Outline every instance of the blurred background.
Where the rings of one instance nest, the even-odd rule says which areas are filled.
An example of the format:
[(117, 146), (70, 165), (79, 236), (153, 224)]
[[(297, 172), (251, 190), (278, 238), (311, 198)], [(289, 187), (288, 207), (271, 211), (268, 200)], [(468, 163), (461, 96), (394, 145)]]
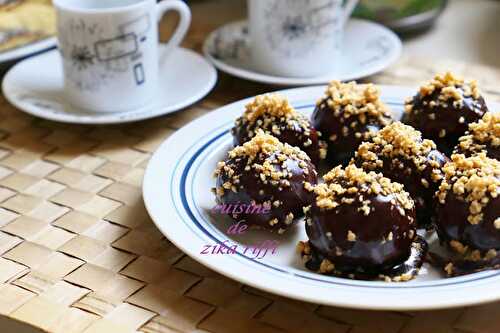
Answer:
[[(441, 58), (500, 67), (500, 1), (493, 0), (362, 0), (355, 12), (355, 16), (372, 19), (384, 23), (398, 32), (403, 39), (404, 45), (404, 55), (409, 55), (426, 58)], [(203, 17), (207, 25), (214, 29), (225, 23), (234, 21), (236, 17), (246, 18), (246, 0), (187, 0), (188, 4), (193, 7), (193, 18)]]

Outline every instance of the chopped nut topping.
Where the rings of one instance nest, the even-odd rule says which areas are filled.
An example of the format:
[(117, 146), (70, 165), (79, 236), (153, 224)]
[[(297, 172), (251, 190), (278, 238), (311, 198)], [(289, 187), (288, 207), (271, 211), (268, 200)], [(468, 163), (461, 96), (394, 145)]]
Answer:
[(307, 242), (299, 241), (297, 245), (297, 252), (300, 254), (310, 255), (311, 253), (311, 249), (309, 243), (310, 242)]
[(243, 115), (244, 118), (250, 122), (253, 122), (258, 119), (263, 115), (266, 115), (280, 117), (294, 117), (298, 115), (294, 108), (290, 105), (288, 100), (285, 97), (278, 94), (266, 94), (264, 95), (260, 95), (255, 97), (253, 101), (246, 105), (246, 109)]
[(461, 242), (455, 240), (451, 240), (449, 244), (451, 245), (449, 246), (457, 252), (461, 254), (463, 254), (467, 251), (468, 247), (463, 245)]
[(445, 175), (437, 193), (436, 193), (440, 203), (444, 204), (450, 189), (458, 197), (462, 199), (469, 204), (469, 212), (468, 221), (472, 224), (479, 224), (483, 219), (483, 215), (482, 211), (489, 201), (484, 199), (490, 197), (495, 199), (500, 191), (500, 162), (486, 157), (485, 153), (481, 153), (468, 158), (461, 154), (455, 154), (451, 156), (451, 161), (446, 164), (443, 168)]
[[(262, 131), (258, 130), (256, 136), (251, 141), (247, 142), (240, 146), (236, 147), (228, 153), (230, 158), (243, 157), (248, 157), (252, 159), (256, 158), (259, 153), (265, 153), (269, 154), (276, 153), (280, 154), (285, 161), (287, 157), (291, 157), (298, 159), (310, 161), (309, 157), (302, 151), (298, 148), (290, 146), (291, 145), (281, 143), (278, 139), (271, 135), (266, 134)], [(278, 154), (278, 160), (280, 157)]]
[(477, 153), (485, 150), (487, 144), (493, 147), (500, 147), (500, 113), (493, 113), (487, 112), (479, 122), (469, 124), (469, 131), (459, 139), (459, 150), (466, 152)]
[(323, 260), (320, 265), (320, 273), (328, 273), (332, 272), (335, 268), (335, 266), (332, 262), (327, 259), (323, 259)]
[(471, 96), (476, 99), (479, 98), (479, 92), (477, 87), (477, 83), (474, 79), (466, 83), (463, 79), (448, 71), (444, 74), (439, 74), (435, 75), (434, 79), (424, 85), (420, 89), (420, 95), (425, 96), (432, 94), (435, 90), (440, 90), (442, 95), (442, 99), (446, 101), (446, 100), (451, 99), (457, 101), (461, 100), (462, 96), (456, 88), (460, 87), (464, 89), (465, 93), (465, 96)]
[(272, 226), (273, 226), (279, 223), (278, 219), (277, 218), (273, 218), (275, 219), (271, 219), (269, 222), (269, 225)]
[(421, 133), (410, 126), (402, 124), (401, 122), (395, 122), (381, 129), (369, 142), (362, 143), (355, 154), (356, 158), (361, 160), (363, 168), (370, 170), (380, 170), (384, 165), (384, 159), (391, 163), (399, 163), (399, 167), (403, 168), (404, 164), (396, 161), (402, 159), (414, 165), (409, 170), (410, 175), (413, 169), (423, 171), (428, 167), (432, 168), (431, 172), (432, 176), (430, 180), (422, 179), (423, 186), (428, 187), (430, 181), (437, 182), (443, 177), (439, 163), (433, 161), (429, 161), (427, 157), (432, 150), (436, 149), (435, 143), (429, 139), (422, 140)]
[(313, 142), (310, 140), (311, 130), (311, 126), (309, 120), (303, 115), (297, 112), (290, 104), (287, 98), (278, 94), (267, 94), (257, 96), (253, 101), (246, 105), (246, 109), (241, 117), (237, 118), (233, 131), (233, 135), (238, 128), (244, 128), (248, 134), (248, 139), (252, 138), (260, 128), (267, 134), (278, 136), (286, 129), (293, 130), (298, 135), (301, 142), (304, 142), (304, 147), (311, 146)]
[[(480, 98), (480, 93), (476, 81), (472, 80), (466, 82), (464, 79), (457, 76), (450, 72), (447, 72), (443, 74), (438, 74), (429, 82), (420, 87), (419, 93), (421, 98), (431, 95), (436, 92), (438, 93), (438, 101), (429, 101), (431, 102), (424, 101), (424, 105), (428, 105), (429, 107), (434, 108), (438, 105), (446, 109), (451, 103), (457, 110), (463, 106), (463, 97), (471, 97), (476, 100)], [(405, 102), (405, 112), (410, 113), (414, 111), (413, 99)], [(435, 113), (433, 115), (431, 119), (435, 119)]]
[[(359, 85), (355, 82), (343, 83), (339, 81), (332, 81), (327, 88), (325, 94), (317, 103), (317, 105), (327, 105), (330, 110), (337, 116), (342, 115), (343, 118), (357, 117), (357, 121), (351, 124), (351, 128), (344, 126), (341, 135), (346, 136), (359, 124), (366, 124), (371, 119), (377, 119), (377, 123), (386, 124), (390, 123), (390, 115), (389, 110), (386, 105), (381, 102), (379, 90), (372, 84), (367, 84)], [(338, 134), (332, 134), (329, 138), (332, 142), (338, 140)]]
[[(405, 192), (402, 185), (398, 183), (392, 182), (378, 173), (372, 172), (368, 173), (352, 164), (344, 169), (340, 166), (333, 169), (324, 176), (325, 183), (315, 186), (314, 191), (316, 195), (316, 202), (317, 206), (323, 209), (332, 209), (344, 204), (353, 204), (354, 200), (349, 200), (355, 198), (361, 198), (363, 193), (370, 194), (375, 194), (392, 195), (396, 202), (406, 210), (410, 210), (414, 207), (414, 203), (407, 192)], [(369, 215), (372, 210), (370, 206), (371, 204), (370, 200), (364, 200), (360, 209), (365, 215)]]
[(403, 275), (397, 276), (393, 278), (392, 279), (393, 282), (404, 282), (412, 280), (415, 277), (410, 273), (404, 273)]
[(497, 251), (495, 249), (491, 249), (489, 250), (488, 250), (485, 256), (485, 259), (488, 260), (495, 258), (497, 255)]
[(447, 264), (444, 268), (445, 272), (450, 276), (453, 274), (453, 270), (454, 266), (451, 262)]

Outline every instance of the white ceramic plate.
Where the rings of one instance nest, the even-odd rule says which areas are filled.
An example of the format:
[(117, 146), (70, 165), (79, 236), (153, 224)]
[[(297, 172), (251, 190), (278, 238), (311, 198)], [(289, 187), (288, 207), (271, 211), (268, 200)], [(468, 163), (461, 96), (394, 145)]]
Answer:
[(69, 123), (88, 124), (111, 124), (131, 122), (156, 117), (177, 111), (194, 103), (210, 92), (217, 80), (217, 73), (214, 67), (202, 56), (190, 50), (177, 48), (169, 55), (167, 60), (163, 62), (160, 69), (159, 92), (155, 99), (149, 104), (133, 111), (110, 113), (97, 113), (72, 107), (64, 98), (62, 69), (60, 55), (58, 50), (51, 51), (23, 60), (10, 69), (4, 78), (2, 88), (4, 95), (8, 101), (19, 109), (35, 116), (51, 120)]
[[(161, 145), (150, 161), (144, 178), (143, 193), (147, 210), (162, 233), (178, 247), (197, 261), (235, 280), (277, 294), (301, 300), (330, 305), (365, 309), (418, 310), (462, 306), (500, 299), (500, 271), (487, 271), (456, 278), (444, 278), (436, 269), (425, 264), (417, 278), (411, 282), (394, 283), (351, 280), (321, 275), (306, 270), (295, 250), (298, 240), (307, 240), (303, 221), (281, 236), (263, 231), (252, 230), (236, 238), (225, 233), (231, 222), (226, 218), (211, 215), (210, 210), (215, 204), (214, 197), (210, 190), (215, 184), (213, 173), (217, 162), (224, 159), (227, 151), (231, 148), (232, 138), (229, 132), (235, 118), (241, 114), (248, 99), (218, 109), (192, 122), (177, 132)], [(312, 112), (316, 101), (324, 92), (325, 87), (309, 87), (281, 91), (297, 109), (308, 115)], [(404, 99), (414, 93), (416, 89), (387, 86), (382, 86), (382, 99), (393, 109), (396, 119), (401, 115)], [(262, 259), (254, 259), (252, 255), (241, 253), (245, 244), (257, 244), (267, 239), (279, 240), (280, 244), (275, 255), (267, 255)], [(213, 245), (225, 241), (237, 245), (240, 251), (236, 254), (216, 255), (200, 253), (206, 245)], [(434, 251), (437, 247), (437, 240), (433, 236), (428, 238)]]
[(50, 37), (45, 39), (44, 39), (21, 46), (1, 52), (0, 53), (0, 67), (4, 63), (9, 63), (16, 60), (48, 49), (56, 46), (57, 42), (56, 37)]
[(248, 28), (246, 20), (225, 25), (212, 32), (204, 43), (203, 51), (206, 57), (220, 70), (241, 78), (264, 83), (289, 86), (325, 84), (334, 79), (345, 81), (358, 79), (369, 76), (379, 72), (391, 65), (400, 57), (402, 49), (402, 43), (397, 35), (382, 25), (369, 21), (357, 19), (352, 19), (347, 23), (344, 37), (342, 63), (337, 66), (339, 71), (331, 73), (326, 73), (322, 76), (307, 78), (297, 78), (274, 76), (259, 72), (253, 65), (250, 57)]

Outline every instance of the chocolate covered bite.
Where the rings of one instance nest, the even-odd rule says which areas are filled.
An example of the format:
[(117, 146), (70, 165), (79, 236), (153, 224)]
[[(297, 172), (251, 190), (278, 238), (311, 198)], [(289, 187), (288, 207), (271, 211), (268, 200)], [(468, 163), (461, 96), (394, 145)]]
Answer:
[(321, 273), (357, 278), (379, 278), (392, 281), (404, 281), (414, 277), (422, 263), (426, 249), (425, 241), (419, 239), (416, 232), (416, 223), (414, 202), (401, 184), (393, 182), (379, 173), (366, 172), (352, 164), (344, 169), (339, 165), (323, 177), (325, 182), (312, 188), (315, 198), (311, 207), (306, 208), (306, 231), (310, 241), (299, 243), (299, 250), (306, 261), (306, 267)]
[(309, 157), (300, 149), (280, 142), (277, 138), (259, 131), (254, 138), (240, 146), (236, 147), (229, 152), (226, 160), (218, 164), (215, 174), (217, 179), (215, 191), (217, 203), (224, 205), (237, 205), (271, 207), (258, 213), (244, 211), (228, 214), (236, 221), (241, 221), (250, 226), (258, 227), (282, 233), (293, 224), (295, 220), (303, 215), (303, 207), (310, 205), (314, 195), (305, 188), (317, 183), (317, 173)]
[(422, 86), (419, 91), (414, 97), (407, 100), (405, 106), (405, 112), (403, 116), (403, 122), (413, 127), (422, 132), (424, 138), (431, 139), (437, 144), (438, 149), (448, 155), (452, 152), (453, 148), (458, 142), (459, 137), (465, 134), (470, 123), (477, 122), (487, 111), (487, 107), (483, 98), (480, 94), (476, 81), (466, 81), (447, 71), (444, 75), (439, 74), (434, 77), (434, 79)]
[(351, 162), (366, 170), (380, 172), (392, 180), (403, 184), (415, 202), (418, 225), (421, 229), (430, 227), (435, 216), (434, 211), (434, 195), (443, 177), (442, 168), (449, 159), (437, 149), (433, 140), (423, 139), (420, 132), (398, 121), (387, 126), (380, 131), (370, 141), (362, 143)]
[(484, 115), (482, 119), (475, 123), (471, 123), (469, 126), (469, 131), (459, 139), (459, 143), (455, 148), (454, 153), (463, 154), (467, 156), (471, 156), (478, 153), (484, 152), (488, 157), (500, 160), (500, 113), (491, 113), (489, 112)]
[(315, 166), (326, 154), (326, 149), (323, 144), (319, 139), (319, 134), (306, 117), (298, 112), (291, 106), (286, 98), (278, 94), (267, 94), (258, 96), (250, 103), (246, 105), (246, 109), (242, 116), (237, 119), (232, 131), (235, 146), (240, 145), (248, 141), (254, 137), (259, 129), (278, 138), (281, 142), (286, 143), (292, 146), (296, 146), (303, 150), (311, 159)]
[(496, 251), (500, 249), (500, 162), (494, 159), (487, 158), (484, 152), (467, 158), (461, 154), (453, 154), (450, 162), (445, 165), (443, 169), (445, 176), (436, 194), (438, 199), (437, 214), (437, 231), (441, 241), (460, 254), (469, 255), (477, 258), (485, 256), (496, 256)]
[(326, 90), (325, 94), (318, 102), (315, 110), (312, 116), (312, 123), (315, 128), (322, 133), (322, 137), (326, 141), (328, 146), (327, 159), (330, 164), (335, 164), (347, 162), (351, 157), (361, 142), (369, 139), (379, 130), (391, 122), (391, 119), (388, 107), (381, 102), (379, 90), (373, 84), (359, 85), (354, 82), (344, 83), (337, 81), (332, 81)]

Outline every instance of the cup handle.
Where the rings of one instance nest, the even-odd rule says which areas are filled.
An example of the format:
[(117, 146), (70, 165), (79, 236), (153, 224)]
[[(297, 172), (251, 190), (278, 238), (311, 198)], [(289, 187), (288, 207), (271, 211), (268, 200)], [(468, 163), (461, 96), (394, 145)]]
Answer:
[(183, 1), (179, 0), (163, 0), (157, 4), (157, 19), (159, 23), (163, 17), (168, 11), (173, 10), (178, 12), (180, 17), (179, 23), (175, 31), (169, 41), (165, 43), (166, 45), (162, 51), (160, 55), (160, 61), (164, 61), (169, 53), (182, 42), (189, 28), (191, 21), (191, 13), (189, 8)]
[(359, 1), (360, 0), (346, 0), (344, 6), (344, 10), (342, 16), (342, 26), (344, 26), (347, 22)]

